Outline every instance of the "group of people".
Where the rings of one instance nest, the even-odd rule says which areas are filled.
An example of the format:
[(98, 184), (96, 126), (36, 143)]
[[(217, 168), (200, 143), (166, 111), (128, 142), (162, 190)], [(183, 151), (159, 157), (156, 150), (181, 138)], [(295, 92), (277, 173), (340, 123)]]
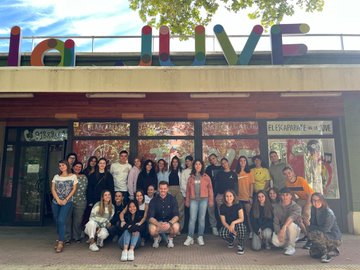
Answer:
[[(252, 250), (269, 249), (273, 246), (284, 248), (284, 255), (295, 255), (295, 244), (302, 232), (307, 241), (303, 248), (309, 249), (312, 257), (321, 258), (321, 262), (329, 262), (333, 256), (339, 255), (338, 248), (341, 244), (341, 233), (337, 225), (335, 216), (321, 193), (313, 191), (305, 179), (296, 175), (292, 168), (280, 160), (275, 150), (270, 152), (271, 167), (264, 168), (260, 154), (252, 158), (254, 167), (250, 168), (247, 157), (241, 155), (236, 163), (236, 171), (231, 169), (232, 164), (224, 157), (218, 165), (218, 157), (212, 153), (208, 158), (210, 164), (205, 168), (203, 160), (187, 156), (185, 160), (185, 169), (181, 165), (180, 159), (176, 156), (172, 158), (169, 167), (164, 159), (158, 160), (156, 165), (151, 159), (142, 162), (140, 158), (135, 158), (133, 167), (128, 162), (128, 152), (122, 149), (119, 160), (109, 166), (105, 158), (90, 157), (84, 170), (75, 153), (70, 153), (65, 160), (59, 161), (59, 172), (52, 180), (51, 191), (53, 196), (52, 207), (58, 235), (55, 245), (56, 252), (61, 253), (64, 246), (72, 241), (80, 242), (84, 233), (88, 236), (89, 250), (98, 251), (104, 244), (104, 240), (109, 237), (121, 247), (121, 261), (134, 261), (134, 249), (144, 245), (147, 239), (153, 238), (153, 248), (158, 248), (162, 240), (168, 248), (174, 248), (174, 238), (184, 230), (185, 216), (185, 207), (189, 208), (189, 217), (187, 237), (183, 245), (190, 246), (196, 242), (200, 246), (205, 245), (204, 235), (206, 213), (208, 215), (212, 233), (224, 239), (228, 247), (232, 249), (237, 242), (237, 254), (244, 254), (244, 244), (247, 238), (251, 239)], [(195, 240), (195, 227), (197, 223), (197, 236)]]

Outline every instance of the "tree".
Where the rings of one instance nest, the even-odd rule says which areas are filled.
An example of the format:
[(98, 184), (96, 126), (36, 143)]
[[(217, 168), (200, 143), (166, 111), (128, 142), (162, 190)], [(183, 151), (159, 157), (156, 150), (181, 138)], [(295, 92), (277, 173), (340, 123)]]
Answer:
[(169, 26), (173, 34), (182, 35), (193, 35), (195, 26), (200, 25), (207, 26), (220, 6), (223, 6), (230, 11), (237, 12), (244, 9), (250, 8), (255, 10), (248, 14), (249, 18), (254, 19), (261, 18), (261, 24), (266, 28), (274, 24), (281, 22), (285, 15), (292, 16), (295, 11), (295, 7), (299, 7), (308, 12), (321, 11), (324, 5), (324, 0), (217, 0), (129, 0), (131, 9), (137, 10), (141, 19), (149, 25), (158, 28), (163, 25)]

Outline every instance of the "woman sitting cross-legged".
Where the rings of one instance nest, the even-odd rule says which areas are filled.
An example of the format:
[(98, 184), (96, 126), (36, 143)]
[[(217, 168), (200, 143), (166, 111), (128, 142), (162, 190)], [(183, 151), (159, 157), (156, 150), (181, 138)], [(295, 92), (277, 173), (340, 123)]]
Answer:
[(273, 229), (273, 208), (271, 203), (265, 191), (262, 190), (257, 193), (256, 198), (252, 206), (250, 214), (250, 218), (251, 224), (254, 234), (252, 240), (252, 249), (256, 250), (260, 250), (264, 244), (266, 249), (271, 249), (271, 246), (270, 246)]
[[(84, 232), (89, 236), (89, 240), (90, 244), (89, 249), (92, 251), (98, 251), (99, 247), (103, 247), (103, 242), (109, 235), (107, 228), (111, 226), (110, 220), (111, 220), (114, 214), (114, 207), (112, 203), (111, 194), (109, 190), (103, 190), (101, 197), (101, 201), (96, 203), (93, 207), (91, 211), (89, 222), (86, 224)], [(97, 242), (94, 241), (97, 236)]]
[(246, 227), (244, 223), (244, 212), (241, 204), (237, 200), (235, 192), (231, 190), (227, 190), (224, 194), (224, 204), (221, 205), (220, 210), (220, 217), (222, 225), (219, 233), (222, 238), (228, 242), (228, 247), (231, 248), (234, 246), (235, 237), (238, 241), (238, 249), (237, 253), (241, 255), (244, 254), (244, 243), (246, 231)]
[(134, 249), (140, 246), (141, 242), (141, 238), (140, 233), (143, 229), (143, 225), (141, 223), (143, 216), (139, 210), (139, 207), (136, 201), (130, 201), (127, 207), (127, 210), (124, 216), (124, 220), (121, 223), (121, 229), (124, 230), (122, 235), (118, 241), (119, 247), (123, 249), (121, 256), (121, 261), (133, 261), (135, 257), (134, 254)]

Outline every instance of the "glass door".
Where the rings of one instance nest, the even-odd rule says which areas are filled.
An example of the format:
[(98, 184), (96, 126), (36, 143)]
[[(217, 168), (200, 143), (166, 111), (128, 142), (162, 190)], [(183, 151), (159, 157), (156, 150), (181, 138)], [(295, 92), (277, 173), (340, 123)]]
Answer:
[(47, 157), (47, 145), (46, 145), (34, 146), (24, 146), (21, 148), (19, 165), (19, 180), (17, 186), (15, 220), (18, 223), (30, 223), (36, 225), (42, 225), (43, 197), (46, 177)]

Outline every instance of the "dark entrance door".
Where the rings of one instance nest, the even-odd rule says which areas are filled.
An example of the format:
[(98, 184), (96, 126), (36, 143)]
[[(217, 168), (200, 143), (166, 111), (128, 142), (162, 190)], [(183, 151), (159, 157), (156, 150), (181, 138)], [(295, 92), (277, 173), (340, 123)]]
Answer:
[(35, 225), (42, 225), (52, 218), (51, 207), (51, 194), (50, 189), (52, 177), (58, 172), (58, 161), (64, 157), (65, 141), (55, 142), (19, 142), (19, 135), (16, 141), (7, 144), (3, 173), (2, 186), (0, 200), (1, 205), (0, 210), (0, 224)]

